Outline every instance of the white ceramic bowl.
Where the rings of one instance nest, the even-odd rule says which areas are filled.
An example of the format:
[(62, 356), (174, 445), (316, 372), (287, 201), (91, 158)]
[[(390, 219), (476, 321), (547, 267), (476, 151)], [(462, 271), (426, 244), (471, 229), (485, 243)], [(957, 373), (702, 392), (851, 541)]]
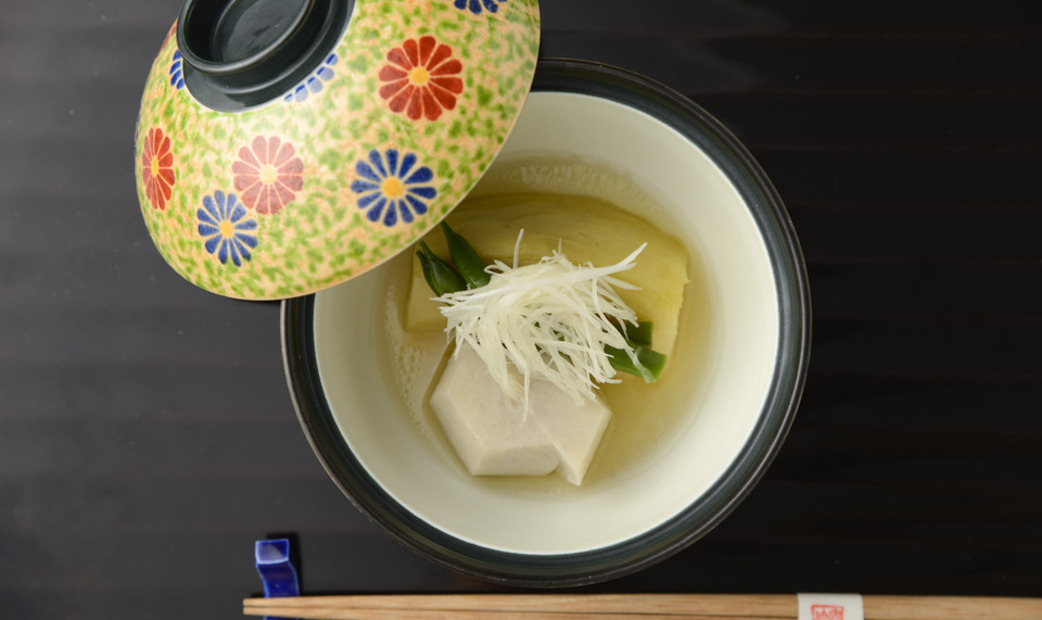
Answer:
[(718, 524), (751, 489), (775, 455), (790, 426), (802, 389), (809, 354), (810, 310), (805, 270), (796, 237), (776, 191), (750, 155), (718, 121), (683, 97), (658, 84), (619, 70), (583, 62), (543, 61), (537, 72), (535, 86), (517, 125), (492, 169), (517, 157), (587, 157), (628, 177), (625, 182), (644, 189), (662, 209), (662, 222), (688, 246), (701, 297), (683, 320), (706, 327), (681, 329), (678, 345), (702, 352), (675, 377), (688, 392), (678, 423), (654, 452), (621, 472), (575, 489), (556, 493), (522, 492), (471, 476), (431, 442), (402, 408), (371, 353), (383, 344), (376, 331), (387, 275), (382, 267), (328, 291), (284, 302), (283, 337), (288, 380), (303, 428), (324, 467), (347, 496), (390, 534), (424, 556), (472, 576), (511, 584), (553, 586), (586, 584), (628, 574), (679, 551)]

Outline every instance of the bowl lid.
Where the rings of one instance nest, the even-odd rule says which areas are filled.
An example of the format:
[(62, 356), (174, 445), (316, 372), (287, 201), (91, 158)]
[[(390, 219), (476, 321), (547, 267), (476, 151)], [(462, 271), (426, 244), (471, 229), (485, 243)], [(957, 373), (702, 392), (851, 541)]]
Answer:
[(469, 192), (495, 158), (520, 113), (534, 76), (539, 45), (540, 19), (537, 0), (188, 0), (163, 43), (146, 83), (135, 135), (137, 192), (147, 228), (163, 258), (183, 277), (208, 291), (235, 298), (260, 300), (295, 297), (333, 286), (361, 274), (401, 252), (440, 222)]

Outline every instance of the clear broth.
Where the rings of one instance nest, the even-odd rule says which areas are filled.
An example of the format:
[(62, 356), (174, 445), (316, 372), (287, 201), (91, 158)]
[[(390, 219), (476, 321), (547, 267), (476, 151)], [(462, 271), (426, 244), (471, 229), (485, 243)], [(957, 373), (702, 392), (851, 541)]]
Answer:
[[(712, 347), (708, 287), (701, 263), (689, 244), (684, 244), (688, 249), (688, 283), (685, 288), (676, 344), (661, 379), (652, 385), (630, 375), (621, 375), (622, 383), (602, 385), (602, 394), (612, 411), (612, 419), (580, 488), (569, 484), (556, 474), (538, 477), (507, 476), (497, 477), (475, 477), (477, 483), (501, 491), (548, 494), (576, 492), (637, 471), (643, 463), (648, 463), (690, 419), (688, 404), (696, 398)], [(404, 414), (435, 451), (456, 462), (462, 474), (469, 476), (427, 404), (429, 393), (444, 367), (449, 340), (445, 333), (416, 334), (404, 331), (402, 317), (411, 280), (413, 252), (404, 252), (387, 265), (380, 310), (381, 368), (386, 369), (385, 378)], [(522, 187), (525, 194), (544, 193), (548, 199), (597, 202), (603, 211), (620, 210), (660, 224), (659, 230), (675, 230), (666, 219), (664, 210), (626, 177), (585, 160), (541, 157), (498, 166), (469, 198), (456, 207), (459, 212), (477, 208), (487, 210), (489, 217), (495, 217), (496, 209), (510, 209)], [(605, 194), (617, 200), (605, 201)]]

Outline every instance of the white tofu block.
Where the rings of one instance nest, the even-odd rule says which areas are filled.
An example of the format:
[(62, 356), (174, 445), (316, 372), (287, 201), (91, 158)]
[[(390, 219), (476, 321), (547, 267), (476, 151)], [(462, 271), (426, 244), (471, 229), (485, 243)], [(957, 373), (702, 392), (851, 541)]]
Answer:
[(557, 449), (531, 417), (524, 415), (522, 405), (511, 400), (493, 380), (481, 358), (468, 346), (460, 355), (449, 360), (443, 374), (430, 399), (431, 406), (454, 449), (472, 475), (543, 475), (553, 472), (558, 465)]
[(532, 381), (529, 394), (530, 408), (526, 417), (521, 403), (511, 400), (492, 379), (484, 363), (473, 349), (467, 347), (448, 362), (442, 377), (431, 395), (430, 404), (448, 438), (470, 473), (474, 475), (544, 475), (555, 470), (572, 484), (580, 484), (594, 455), (610, 419), (610, 411), (600, 398), (576, 404), (571, 396), (546, 381)]
[(595, 400), (584, 400), (577, 405), (570, 395), (548, 382), (533, 381), (530, 387), (530, 417), (534, 418), (555, 447), (560, 462), (558, 471), (570, 484), (580, 485), (591, 462), (612, 415), (599, 395)]

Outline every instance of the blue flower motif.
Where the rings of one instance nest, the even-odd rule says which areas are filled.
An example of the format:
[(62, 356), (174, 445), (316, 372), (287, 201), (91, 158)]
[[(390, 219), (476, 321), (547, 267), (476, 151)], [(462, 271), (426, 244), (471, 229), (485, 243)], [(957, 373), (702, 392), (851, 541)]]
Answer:
[(366, 217), (373, 222), (382, 221), (385, 226), (391, 227), (397, 224), (399, 216), (404, 223), (411, 223), (416, 215), (427, 213), (428, 204), (437, 194), (437, 190), (429, 184), (435, 176), (430, 168), (425, 166), (416, 167), (418, 158), (410, 152), (400, 158), (397, 150), (392, 148), (382, 154), (377, 150), (370, 151), (367, 161), (361, 160), (356, 163), (356, 172), (362, 178), (352, 182), (351, 189), (359, 196), (357, 204), (360, 209), (366, 210)]
[(334, 77), (335, 73), (332, 67), (338, 63), (338, 56), (334, 53), (328, 56), (317, 70), (300, 84), (284, 96), (283, 100), (287, 103), (304, 101), (311, 94), (320, 92), (323, 88), (323, 83), (328, 82)]
[(457, 9), (465, 10), (468, 9), (474, 14), (479, 16), (482, 12), (482, 6), (490, 13), (496, 13), (499, 9), (499, 4), (508, 0), (455, 0), (454, 5)]
[(218, 189), (212, 197), (208, 195), (203, 198), (204, 208), (197, 210), (198, 226), (198, 233), (204, 240), (204, 247), (210, 254), (215, 254), (222, 264), (227, 263), (229, 257), (236, 266), (241, 266), (243, 261), (251, 259), (251, 249), (256, 248), (258, 244), (256, 235), (249, 232), (257, 230), (258, 225), (255, 219), (247, 217), (248, 211), (238, 200), (235, 194), (226, 194)]
[(175, 50), (169, 71), (170, 79), (170, 84), (178, 90), (182, 89), (185, 85), (183, 74), (183, 64), (182, 57), (179, 50)]

